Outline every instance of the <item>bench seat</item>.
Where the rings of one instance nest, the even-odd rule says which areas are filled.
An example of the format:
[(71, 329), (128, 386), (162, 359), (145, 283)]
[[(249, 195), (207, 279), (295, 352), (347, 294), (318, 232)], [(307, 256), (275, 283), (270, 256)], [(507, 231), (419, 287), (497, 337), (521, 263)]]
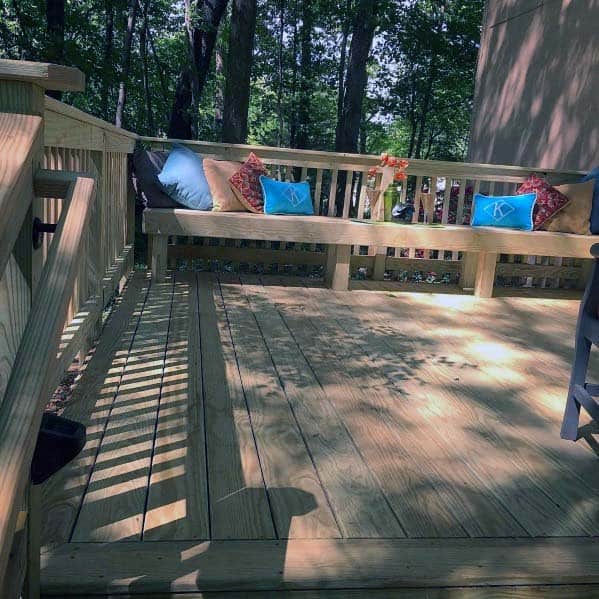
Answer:
[(151, 267), (154, 278), (162, 277), (166, 269), (167, 240), (169, 235), (210, 237), (326, 244), (328, 249), (325, 279), (328, 285), (335, 289), (348, 289), (351, 245), (375, 246), (379, 248), (394, 247), (411, 247), (464, 252), (461, 280), (463, 288), (474, 288), (475, 296), (492, 297), (496, 261), (498, 254), (527, 254), (581, 258), (590, 258), (590, 247), (597, 239), (593, 236), (537, 231), (533, 232), (487, 227), (474, 227), (459, 225), (440, 225), (396, 224), (366, 220), (343, 219), (323, 216), (294, 216), (207, 212), (182, 209), (145, 209), (143, 216), (143, 229), (151, 238)]

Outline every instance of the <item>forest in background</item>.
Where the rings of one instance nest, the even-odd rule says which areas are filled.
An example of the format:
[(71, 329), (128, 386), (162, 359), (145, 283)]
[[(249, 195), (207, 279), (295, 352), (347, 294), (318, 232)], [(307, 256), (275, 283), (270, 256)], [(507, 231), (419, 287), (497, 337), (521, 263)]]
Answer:
[(0, 0), (0, 58), (51, 61), (80, 68), (86, 75), (87, 88), (84, 94), (62, 94), (62, 100), (108, 121), (144, 135), (367, 153), (388, 151), (396, 155), (426, 159), (461, 160), (465, 157), (473, 99), (474, 81), (484, 0), (125, 0)]

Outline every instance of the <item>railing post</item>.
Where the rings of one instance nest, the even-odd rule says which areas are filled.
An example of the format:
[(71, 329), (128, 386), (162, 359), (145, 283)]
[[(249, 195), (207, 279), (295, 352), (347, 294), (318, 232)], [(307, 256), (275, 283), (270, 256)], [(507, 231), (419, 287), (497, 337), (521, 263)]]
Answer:
[[(33, 264), (32, 231), (33, 176), (40, 167), (43, 154), (44, 91), (48, 89), (80, 91), (84, 90), (84, 75), (76, 69), (42, 63), (7, 60), (0, 60), (0, 153), (5, 153), (2, 157), (3, 167), (0, 171), (0, 302), (0, 330), (7, 331), (7, 344), (0, 338), (0, 361), (12, 365), (26, 325), (32, 301)], [(27, 554), (24, 558), (27, 568), (28, 589), (26, 596), (31, 599), (39, 595), (39, 546), (29, 542), (22, 545)], [(39, 515), (39, 505), (36, 499), (39, 489), (32, 489), (27, 525), (28, 531), (35, 535), (35, 524)], [(0, 589), (4, 588), (7, 561), (11, 543), (5, 536), (0, 547)], [(0, 381), (0, 405), (5, 394), (6, 379)], [(4, 531), (10, 535), (14, 533), (16, 522), (12, 520)], [(15, 514), (15, 505), (2, 505), (6, 514)], [(27, 487), (24, 481), (20, 488)]]
[[(385, 217), (384, 194), (387, 188), (393, 181), (394, 169), (390, 167), (384, 167), (380, 183), (380, 193), (373, 209), (372, 219), (379, 221), (384, 221)], [(375, 280), (383, 280), (386, 267), (387, 247), (376, 247), (372, 278)]]

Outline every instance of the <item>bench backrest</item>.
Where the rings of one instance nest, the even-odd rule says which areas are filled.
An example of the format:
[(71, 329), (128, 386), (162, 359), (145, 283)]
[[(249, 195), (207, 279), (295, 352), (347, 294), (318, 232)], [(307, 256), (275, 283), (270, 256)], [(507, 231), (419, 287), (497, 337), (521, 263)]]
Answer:
[[(265, 164), (273, 177), (287, 181), (308, 180), (311, 185), (316, 213), (330, 216), (362, 218), (369, 205), (364, 184), (368, 170), (379, 163), (377, 156), (258, 146), (225, 144), (196, 141), (183, 141), (185, 145), (207, 157), (225, 160), (245, 161), (251, 151), (256, 153)], [(471, 196), (478, 191), (485, 193), (513, 193), (519, 184), (532, 172), (541, 173), (553, 182), (566, 182), (576, 180), (582, 176), (581, 172), (548, 170), (544, 171), (514, 166), (502, 166), (423, 160), (411, 160), (407, 170), (408, 180), (402, 190), (403, 200), (407, 196), (412, 199), (429, 190), (440, 188), (437, 194), (438, 204), (442, 199), (441, 221), (462, 224)], [(147, 137), (141, 139), (155, 148), (169, 149), (174, 141)], [(335, 196), (342, 196), (342, 202), (335, 202)], [(341, 190), (336, 189), (341, 181), (343, 185)], [(441, 183), (442, 178), (451, 185)]]
[[(282, 180), (308, 180), (311, 186), (316, 214), (342, 218), (370, 218), (371, 214), (365, 183), (368, 170), (380, 164), (377, 156), (245, 145), (233, 145), (207, 142), (170, 140), (142, 137), (142, 142), (155, 149), (168, 150), (175, 141), (183, 144), (207, 157), (226, 160), (244, 161), (252, 151), (267, 165), (271, 175)], [(552, 184), (579, 180), (583, 173), (575, 171), (542, 170), (523, 167), (422, 160), (412, 159), (407, 170), (407, 184), (402, 186), (400, 199), (421, 200), (423, 195), (435, 189), (436, 219), (445, 224), (468, 224), (473, 195), (478, 192), (489, 194), (511, 194), (533, 172), (544, 175)], [(231, 247), (229, 242), (221, 239), (216, 247), (205, 239), (202, 246), (170, 246), (171, 260), (201, 259), (210, 261), (220, 259), (234, 263), (254, 262), (253, 253), (266, 268), (270, 264), (284, 264), (312, 268), (323, 261), (322, 256), (296, 244), (284, 244), (269, 260), (263, 246), (254, 251), (252, 242), (239, 249), (239, 240)], [(537, 271), (542, 285), (562, 285), (567, 277), (569, 286), (575, 280), (584, 280), (585, 275), (579, 263), (571, 258), (540, 258), (534, 255), (502, 255), (499, 260), (503, 263), (497, 272), (512, 284), (532, 283)], [(384, 269), (398, 275), (403, 271), (430, 270), (458, 275), (460, 254), (456, 251), (432, 251), (427, 248), (389, 248)], [(376, 247), (353, 247), (352, 270), (363, 268), (372, 274)], [(174, 244), (189, 243), (182, 239), (175, 239)], [(280, 257), (283, 249), (287, 252), (285, 258)]]

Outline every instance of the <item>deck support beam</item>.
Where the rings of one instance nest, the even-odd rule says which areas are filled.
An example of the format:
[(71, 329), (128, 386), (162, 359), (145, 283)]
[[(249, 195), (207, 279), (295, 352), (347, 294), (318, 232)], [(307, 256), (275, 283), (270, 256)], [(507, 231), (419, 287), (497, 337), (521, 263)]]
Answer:
[(154, 234), (149, 234), (150, 263), (153, 281), (158, 281), (164, 278), (166, 273), (167, 263), (168, 237), (167, 235)]
[(373, 272), (372, 276), (373, 280), (377, 280), (380, 281), (384, 280), (384, 274), (386, 269), (387, 247), (377, 247), (374, 262)]
[(327, 249), (327, 258), (325, 274), (325, 283), (330, 289), (341, 291), (349, 289), (350, 264), (351, 254), (351, 246), (342, 244), (338, 245), (334, 245), (330, 244)]
[(473, 288), (475, 297), (485, 298), (489, 298), (493, 296), (493, 289), (495, 277), (497, 258), (498, 254), (494, 252), (465, 252), (462, 261), (462, 266), (460, 282), (462, 289), (468, 289)]

